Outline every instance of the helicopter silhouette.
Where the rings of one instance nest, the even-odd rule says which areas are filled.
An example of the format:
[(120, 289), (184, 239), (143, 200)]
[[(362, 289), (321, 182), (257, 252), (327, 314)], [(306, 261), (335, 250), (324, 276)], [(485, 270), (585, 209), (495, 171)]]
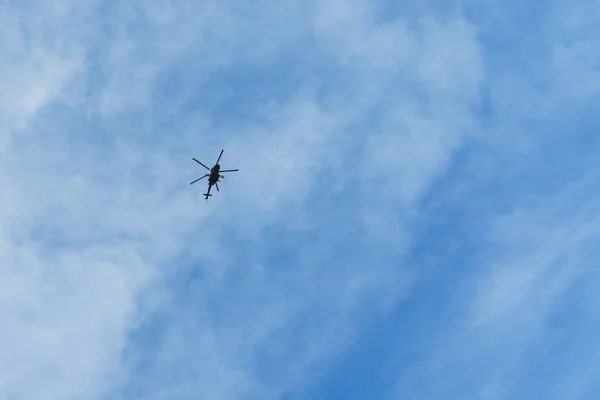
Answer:
[(203, 194), (207, 201), (209, 196), (213, 196), (210, 193), (211, 188), (214, 184), (218, 192), (219, 190), (218, 182), (220, 182), (220, 178), (225, 178), (220, 173), (240, 171), (237, 169), (222, 170), (219, 162), (224, 151), (222, 150), (214, 166), (211, 169), (193, 157), (192, 159), (196, 162), (208, 170), (210, 172), (190, 183), (191, 185), (197, 182), (206, 177), (208, 177), (208, 188), (207, 193)]

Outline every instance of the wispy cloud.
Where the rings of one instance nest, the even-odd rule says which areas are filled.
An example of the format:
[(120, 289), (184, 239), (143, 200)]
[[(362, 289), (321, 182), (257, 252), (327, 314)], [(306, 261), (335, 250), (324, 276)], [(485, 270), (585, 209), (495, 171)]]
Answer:
[[(421, 397), (500, 398), (594, 398), (597, 394), (590, 361), (594, 354), (583, 354), (582, 349), (593, 346), (594, 340), (586, 333), (597, 325), (590, 296), (596, 275), (594, 241), (597, 235), (595, 155), (598, 145), (591, 128), (597, 118), (590, 110), (598, 104), (594, 81), (597, 64), (592, 53), (582, 50), (596, 33), (589, 23), (574, 22), (582, 3), (555, 2), (542, 13), (534, 6), (523, 7), (538, 14), (538, 24), (530, 27), (519, 24), (517, 16), (509, 13), (491, 25), (480, 24), (480, 33), (488, 47), (489, 77), (484, 90), (489, 94), (485, 122), (487, 139), (467, 151), (444, 188), (457, 184), (452, 192), (438, 193), (448, 204), (436, 200), (434, 209), (457, 212), (468, 218), (459, 221), (464, 252), (453, 269), (458, 278), (452, 282), (460, 285), (450, 291), (451, 308), (436, 302), (445, 317), (430, 338), (419, 343), (425, 355), (418, 359), (419, 368), (402, 368), (399, 390), (394, 394)], [(498, 47), (499, 42), (518, 35), (524, 40), (512, 42), (511, 48)]]
[[(0, 234), (0, 339), (5, 345), (0, 358), (0, 398), (54, 399), (153, 398), (271, 399), (326, 396), (349, 384), (353, 396), (381, 395), (512, 398), (540, 393), (542, 378), (557, 378), (557, 367), (534, 371), (539, 360), (568, 363), (577, 372), (554, 380), (554, 399), (586, 394), (596, 376), (589, 371), (593, 354), (579, 355), (594, 339), (583, 331), (597, 323), (588, 305), (594, 303), (592, 279), (578, 295), (569, 292), (580, 276), (592, 277), (596, 223), (594, 137), (585, 129), (596, 121), (587, 105), (596, 104), (597, 58), (591, 53), (593, 21), (581, 3), (553, 3), (539, 20), (539, 33), (507, 11), (491, 15), (496, 3), (464, 4), (461, 12), (430, 6), (403, 6), (362, 0), (314, 2), (167, 1), (161, 3), (60, 0), (51, 4), (3, 2), (0, 9), (0, 156), (2, 204)], [(201, 197), (204, 187), (187, 184), (203, 173), (190, 157), (211, 163), (224, 147), (223, 165), (241, 170), (223, 180), (221, 191), (206, 204)], [(552, 359), (536, 353), (536, 345), (553, 352), (561, 342), (565, 350)], [(376, 365), (360, 365), (362, 351), (380, 355)], [(515, 31), (527, 38), (504, 47)], [(565, 311), (566, 303), (580, 308), (577, 315)], [(353, 361), (356, 375), (344, 375)]]

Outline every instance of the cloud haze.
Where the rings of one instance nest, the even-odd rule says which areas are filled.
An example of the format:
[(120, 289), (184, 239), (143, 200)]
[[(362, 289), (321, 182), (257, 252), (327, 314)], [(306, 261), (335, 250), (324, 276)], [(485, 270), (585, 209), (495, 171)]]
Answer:
[[(0, 3), (0, 183), (2, 198), (0, 233), (0, 341), (0, 399), (363, 399), (382, 398), (591, 399), (598, 395), (594, 331), (598, 327), (595, 255), (599, 224), (597, 158), (599, 55), (593, 52), (600, 9), (588, 1), (552, 1), (543, 8), (526, 3), (489, 1), (454, 4), (352, 1), (208, 1), (126, 2), (60, 0)], [(227, 176), (207, 204), (201, 196), (207, 183), (188, 184), (205, 173), (191, 158), (211, 164), (224, 148), (222, 167), (241, 169)]]

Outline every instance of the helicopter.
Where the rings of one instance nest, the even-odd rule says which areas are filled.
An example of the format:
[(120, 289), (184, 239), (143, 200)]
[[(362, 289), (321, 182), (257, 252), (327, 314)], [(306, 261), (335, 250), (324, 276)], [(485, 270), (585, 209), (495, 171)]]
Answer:
[(209, 196), (213, 196), (210, 193), (211, 188), (214, 184), (218, 192), (219, 190), (218, 182), (220, 182), (220, 178), (225, 178), (220, 173), (240, 171), (237, 169), (222, 170), (219, 162), (224, 151), (222, 150), (215, 164), (212, 168), (209, 168), (205, 165), (193, 157), (192, 159), (196, 162), (205, 168), (210, 171), (210, 172), (190, 183), (191, 185), (197, 182), (206, 177), (208, 177), (208, 188), (207, 193), (203, 194), (207, 201)]

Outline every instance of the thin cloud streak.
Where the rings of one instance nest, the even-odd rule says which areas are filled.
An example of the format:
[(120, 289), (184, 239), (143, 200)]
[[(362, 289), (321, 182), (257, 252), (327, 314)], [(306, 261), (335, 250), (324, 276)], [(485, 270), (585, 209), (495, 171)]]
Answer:
[[(423, 298), (437, 294), (447, 319), (415, 341), (402, 323), (399, 336), (389, 343), (389, 356), (402, 353), (403, 342), (429, 349), (403, 366), (394, 395), (441, 394), (495, 398), (532, 394), (539, 385), (521, 383), (536, 359), (532, 342), (552, 351), (554, 336), (546, 324), (580, 275), (591, 276), (596, 217), (593, 173), (567, 190), (563, 184), (596, 167), (591, 154), (596, 142), (584, 133), (573, 134), (587, 146), (572, 146), (558, 128), (578, 123), (587, 102), (595, 102), (596, 59), (589, 53), (590, 39), (572, 45), (559, 38), (586, 26), (577, 1), (571, 8), (555, 3), (544, 21), (558, 21), (559, 10), (569, 16), (549, 44), (517, 62), (505, 62), (515, 54), (523, 56), (538, 37), (515, 44), (515, 51), (492, 51), (492, 29), (513, 20), (510, 12), (469, 20), (456, 11), (416, 7), (402, 15), (383, 14), (384, 2), (289, 2), (248, 6), (241, 2), (85, 3), (64, 0), (54, 6), (3, 4), (0, 49), (8, 57), (0, 65), (0, 190), (4, 193), (0, 232), (0, 280), (8, 283), (0, 298), (0, 339), (9, 344), (0, 359), (0, 397), (47, 398), (153, 398), (278, 399), (324, 389), (342, 358), (356, 346), (375, 346), (362, 341), (371, 324), (409, 303), (414, 322)], [(205, 205), (201, 186), (187, 184), (199, 174), (191, 156), (210, 162), (223, 147), (225, 166), (241, 170), (223, 180), (222, 190)], [(595, 374), (556, 379), (556, 395), (586, 394)], [(454, 278), (442, 283), (444, 243), (451, 236), (460, 250)], [(595, 325), (593, 314), (584, 313), (565, 334), (590, 341), (581, 329)], [(590, 365), (580, 345), (560, 355), (575, 367)], [(569, 297), (571, 305), (594, 296), (590, 285), (580, 297)], [(426, 229), (437, 224), (445, 229), (446, 239)], [(539, 53), (552, 63), (540, 69)], [(540, 72), (536, 80), (523, 70)], [(571, 150), (571, 162), (559, 153)]]

